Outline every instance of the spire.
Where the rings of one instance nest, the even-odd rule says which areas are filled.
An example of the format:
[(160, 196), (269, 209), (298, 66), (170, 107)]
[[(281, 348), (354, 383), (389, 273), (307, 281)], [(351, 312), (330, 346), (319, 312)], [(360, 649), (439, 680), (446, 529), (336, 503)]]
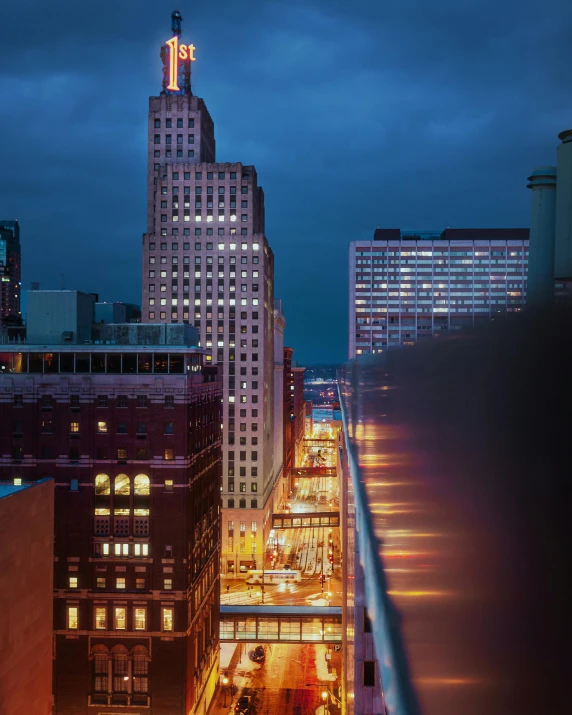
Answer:
[(182, 31), (181, 24), (183, 19), (179, 10), (174, 10), (171, 15), (172, 25), (171, 24), (173, 34), (180, 36)]
[(195, 61), (195, 45), (187, 45), (178, 43), (182, 32), (182, 16), (179, 10), (174, 10), (171, 15), (171, 30), (174, 36), (162, 45), (160, 55), (163, 67), (162, 93), (185, 95), (192, 95), (191, 86), (191, 62)]

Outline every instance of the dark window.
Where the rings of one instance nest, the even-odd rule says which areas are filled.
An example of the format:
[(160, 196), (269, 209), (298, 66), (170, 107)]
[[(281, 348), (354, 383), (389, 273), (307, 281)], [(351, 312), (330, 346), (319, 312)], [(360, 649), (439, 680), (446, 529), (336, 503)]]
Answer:
[(143, 395), (138, 395), (137, 398), (137, 406), (138, 408), (142, 408), (147, 407), (147, 396)]
[(106, 395), (99, 395), (97, 398), (97, 406), (100, 407), (107, 407), (108, 405), (108, 396)]
[(371, 623), (367, 610), (367, 608), (363, 608), (363, 632), (366, 633), (370, 633), (372, 632)]
[(251, 508), (258, 508), (258, 506), (257, 499), (252, 499), (251, 502)]
[(363, 661), (363, 683), (364, 687), (375, 687), (375, 661)]
[(122, 408), (126, 408), (127, 406), (127, 396), (125, 395), (118, 395), (117, 398), (117, 407)]
[(239, 502), (239, 508), (246, 508), (246, 499), (240, 499)]
[(228, 508), (233, 509), (235, 506), (235, 500), (233, 499), (228, 499)]
[(127, 424), (125, 423), (119, 423), (117, 427), (117, 433), (122, 434), (126, 434), (128, 430), (127, 429)]
[(174, 423), (172, 422), (167, 422), (169, 423), (165, 423), (165, 427), (164, 432), (166, 434), (174, 434)]
[(22, 421), (15, 421), (13, 424), (13, 434), (16, 435), (21, 436), (23, 432), (23, 425)]
[(174, 396), (172, 395), (166, 395), (165, 398), (165, 407), (168, 408), (174, 408)]

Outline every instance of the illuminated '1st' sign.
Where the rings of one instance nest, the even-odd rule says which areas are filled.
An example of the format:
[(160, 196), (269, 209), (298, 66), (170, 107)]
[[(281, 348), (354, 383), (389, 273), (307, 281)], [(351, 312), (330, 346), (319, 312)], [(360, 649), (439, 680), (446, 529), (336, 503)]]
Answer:
[(183, 60), (196, 61), (194, 54), (196, 48), (193, 44), (187, 45), (183, 44), (179, 45), (179, 41), (178, 34), (165, 43), (169, 49), (169, 84), (167, 89), (173, 91), (179, 91), (178, 80), (178, 70), (179, 60)]

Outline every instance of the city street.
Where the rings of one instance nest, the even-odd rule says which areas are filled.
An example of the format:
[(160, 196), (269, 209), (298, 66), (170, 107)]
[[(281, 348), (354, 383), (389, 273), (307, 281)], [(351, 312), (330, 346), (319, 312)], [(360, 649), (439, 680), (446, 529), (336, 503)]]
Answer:
[[(228, 681), (222, 688), (213, 714), (220, 715), (233, 712), (235, 703), (241, 695), (249, 695), (252, 700), (252, 713), (258, 715), (271, 715), (276, 712), (282, 715), (318, 715), (326, 702), (329, 713), (336, 715), (340, 712), (334, 700), (340, 683), (341, 653), (325, 645), (293, 645), (281, 644), (265, 645), (265, 658), (262, 664), (254, 663), (249, 656), (257, 644), (225, 644), (226, 654), (221, 652), (221, 677)], [(229, 647), (232, 653), (228, 659)]]

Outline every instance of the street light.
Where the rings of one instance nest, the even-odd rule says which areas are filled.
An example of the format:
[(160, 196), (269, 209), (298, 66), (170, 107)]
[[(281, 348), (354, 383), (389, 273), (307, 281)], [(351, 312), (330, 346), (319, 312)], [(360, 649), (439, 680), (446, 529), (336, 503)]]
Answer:
[(225, 675), (222, 680), (223, 686), (223, 697), (224, 701), (223, 703), (223, 707), (226, 708), (226, 702), (227, 686), (229, 681), (227, 677)]

